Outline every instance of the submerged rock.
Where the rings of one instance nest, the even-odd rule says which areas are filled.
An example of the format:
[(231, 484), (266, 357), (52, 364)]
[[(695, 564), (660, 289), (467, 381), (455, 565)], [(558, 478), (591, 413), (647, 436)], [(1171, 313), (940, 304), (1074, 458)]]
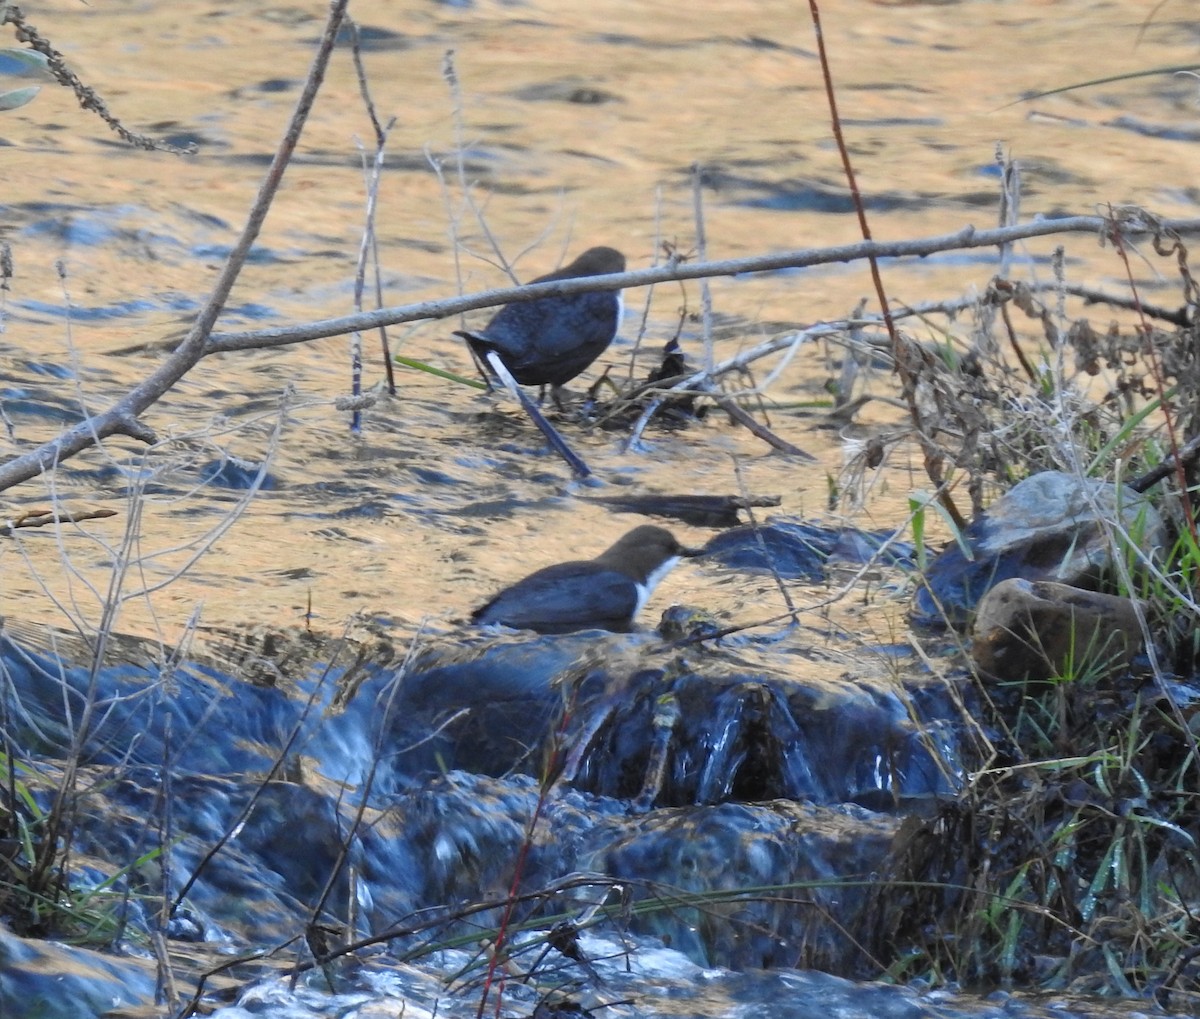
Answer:
[[(634, 801), (638, 809), (793, 798), (825, 804), (851, 802), (890, 809), (900, 803), (952, 792), (962, 769), (956, 733), (957, 711), (938, 682), (913, 680), (908, 688), (856, 666), (855, 658), (830, 651), (811, 653), (829, 664), (827, 676), (805, 660), (803, 671), (788, 672), (785, 656), (755, 655), (751, 648), (671, 647), (652, 634), (501, 637), (467, 646), (439, 645), (419, 654), (408, 667), (381, 722), (383, 746), (403, 748), (375, 771), (378, 789), (412, 788), (449, 769), (498, 776), (513, 772), (542, 776), (547, 762), (560, 757), (563, 779), (590, 793)], [(359, 698), (377, 698), (368, 688)]]
[(85, 949), (18, 938), (0, 922), (0, 1017), (37, 1017), (41, 1019), (83, 1019), (107, 1015), (116, 1010), (138, 1006), (149, 1008), (155, 1003), (155, 976), (152, 962), (130, 958), (118, 959)]
[[(533, 897), (516, 918), (560, 914), (583, 879), (593, 900), (620, 884), (634, 901), (667, 901), (681, 889), (694, 896), (684, 907), (637, 914), (635, 929), (664, 936), (702, 965), (812, 965), (854, 974), (868, 965), (857, 942), (870, 925), (859, 890), (882, 866), (897, 812), (954, 790), (964, 770), (952, 699), (939, 679), (899, 685), (889, 663), (868, 664), (835, 646), (812, 647), (797, 629), (787, 649), (779, 636), (726, 648), (673, 647), (653, 633), (438, 638), (411, 654), (377, 643), (277, 637), (242, 644), (219, 660), (156, 660), (155, 645), (116, 641), (120, 663), (89, 668), (84, 645), (48, 636), (37, 647), (10, 631), (0, 635), (0, 697), (34, 797), (47, 805), (71, 743), (83, 748), (78, 772), (88, 821), (71, 834), (72, 855), (131, 893), (130, 901), (186, 894), (167, 936), (240, 943), (282, 942), (306, 927), (319, 905), (321, 922), (357, 924), (356, 936), (402, 931), (413, 943), (498, 923), (515, 874)], [(147, 936), (158, 932), (155, 911), (130, 909), (126, 929)], [(803, 892), (762, 893), (760, 886), (827, 881)], [(159, 865), (123, 870), (156, 847), (164, 854)], [(818, 679), (800, 675), (800, 655), (820, 662)], [(83, 735), (74, 730), (89, 701), (95, 724)], [(249, 679), (223, 671), (234, 660)], [(457, 920), (457, 908), (482, 903)]]
[(998, 499), (963, 535), (967, 550), (957, 541), (946, 548), (930, 566), (915, 598), (910, 618), (919, 625), (965, 627), (981, 597), (994, 585), (1012, 578), (1060, 583), (1089, 588), (1112, 563), (1113, 539), (1105, 521), (1116, 521), (1146, 551), (1164, 546), (1167, 536), (1162, 517), (1146, 497), (1126, 486), (1118, 486), (1099, 479), (1085, 479), (1057, 471), (1045, 471), (1023, 480)]
[(692, 526), (718, 528), (737, 527), (741, 522), (737, 512), (748, 507), (775, 507), (781, 504), (781, 496), (721, 496), (697, 494), (662, 494), (649, 493), (623, 495), (586, 497), (585, 501), (611, 506), (621, 511), (675, 519)]
[(907, 567), (912, 565), (913, 548), (911, 544), (895, 541), (893, 532), (867, 532), (852, 528), (822, 526), (787, 517), (772, 517), (762, 524), (736, 527), (714, 536), (705, 546), (703, 556), (733, 569), (772, 570), (785, 579), (818, 581), (824, 579), (827, 564), (833, 559), (863, 564), (873, 556), (880, 555), (886, 564)]
[(612, 675), (602, 697), (579, 703), (567, 734), (566, 780), (595, 794), (635, 800), (641, 808), (796, 798), (822, 804), (853, 802), (882, 809), (952, 791), (960, 768), (954, 736), (947, 730), (936, 752), (929, 739), (947, 720), (927, 719), (916, 725), (912, 699), (896, 689), (886, 689), (845, 674), (823, 681), (795, 678), (764, 665), (754, 667), (720, 650), (665, 658), (625, 676)]
[(656, 935), (701, 965), (756, 969), (784, 966), (862, 976), (872, 972), (872, 962), (862, 946), (871, 940), (879, 919), (867, 910), (872, 876), (883, 872), (898, 822), (893, 818), (852, 806), (821, 807), (801, 802), (778, 800), (757, 804), (722, 804), (710, 807), (657, 811), (642, 818), (607, 819), (582, 841), (579, 861), (581, 869), (602, 873), (630, 888), (633, 902), (662, 901), (662, 910), (638, 910), (634, 931)]

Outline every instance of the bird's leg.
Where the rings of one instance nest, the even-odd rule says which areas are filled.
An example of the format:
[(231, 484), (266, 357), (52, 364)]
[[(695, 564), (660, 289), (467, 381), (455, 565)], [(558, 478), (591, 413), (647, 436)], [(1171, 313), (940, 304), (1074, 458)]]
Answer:
[(473, 362), (486, 386), (488, 393), (496, 391), (498, 378), (490, 369), (484, 358), (477, 352), (472, 344), (468, 342), (467, 347)]

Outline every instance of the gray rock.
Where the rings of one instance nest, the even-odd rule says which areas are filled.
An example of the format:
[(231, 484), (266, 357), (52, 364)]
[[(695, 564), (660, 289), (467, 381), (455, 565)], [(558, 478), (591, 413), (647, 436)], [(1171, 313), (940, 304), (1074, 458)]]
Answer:
[(958, 541), (945, 549), (932, 564), (914, 600), (911, 616), (915, 624), (965, 626), (981, 597), (994, 586), (1009, 578), (1054, 582), (1089, 588), (1112, 562), (1110, 542), (1104, 521), (1118, 521), (1145, 551), (1164, 545), (1168, 536), (1162, 518), (1144, 494), (1098, 479), (1083, 479), (1062, 472), (1050, 471), (1030, 476), (994, 502), (984, 515), (967, 529), (963, 537), (971, 553), (966, 554)]

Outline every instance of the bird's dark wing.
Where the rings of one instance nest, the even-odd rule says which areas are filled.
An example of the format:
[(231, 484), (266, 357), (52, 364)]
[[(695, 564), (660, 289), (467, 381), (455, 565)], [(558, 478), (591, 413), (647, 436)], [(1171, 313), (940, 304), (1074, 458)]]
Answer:
[(544, 633), (562, 633), (591, 628), (623, 631), (628, 629), (637, 604), (636, 590), (632, 582), (622, 574), (606, 570), (580, 574), (575, 563), (546, 567), (504, 590), (472, 614), (475, 623), (500, 623), (514, 628), (535, 630)]
[(502, 308), (482, 331), (463, 335), (481, 357), (484, 347), (496, 350), (519, 383), (526, 385), (564, 383), (587, 368), (608, 346), (614, 338), (618, 323), (619, 301), (613, 292), (572, 296), (569, 300), (554, 298), (511, 304)]
[(481, 359), (486, 348), (496, 350), (521, 384), (539, 384), (539, 379), (526, 379), (525, 372), (530, 365), (538, 362), (541, 356), (535, 348), (536, 339), (545, 332), (553, 320), (552, 308), (540, 306), (538, 301), (506, 305), (497, 313), (483, 330), (470, 333), (460, 332)]
[(588, 363), (600, 354), (614, 338), (617, 329), (619, 304), (616, 294), (609, 291), (576, 295), (571, 299), (571, 315), (559, 315), (547, 319), (538, 330), (534, 331), (533, 347), (538, 357), (588, 358)]

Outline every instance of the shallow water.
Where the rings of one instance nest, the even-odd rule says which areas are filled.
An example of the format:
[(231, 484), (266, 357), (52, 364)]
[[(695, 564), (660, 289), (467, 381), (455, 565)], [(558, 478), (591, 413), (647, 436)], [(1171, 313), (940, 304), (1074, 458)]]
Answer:
[[(357, 3), (373, 97), (382, 118), (396, 116), (380, 198), (379, 235), (386, 304), (454, 293), (456, 233), (465, 290), (503, 283), (455, 179), (460, 137), (467, 178), (490, 231), (526, 280), (591, 242), (622, 246), (634, 267), (649, 264), (658, 240), (694, 247), (690, 166), (701, 163), (710, 258), (855, 240), (805, 11), (790, 4), (656, 6), (628, 3), (427, 4)], [(27, 449), (87, 406), (107, 406), (185, 329), (240, 224), (306, 71), (323, 7), (120, 4), (88, 9), (66, 1), (38, 6), (36, 22), (132, 128), (200, 146), (189, 158), (122, 147), (63, 90), (47, 86), (33, 104), (0, 120), (6, 163), (4, 237), (13, 247), (17, 273), (5, 301), (0, 363), (5, 411), (14, 423), (3, 452)], [(173, 442), (158, 460), (209, 462), (225, 451), (256, 463), (265, 456), (284, 387), (296, 390), (270, 466), (274, 481), (185, 579), (123, 606), (123, 628), (172, 640), (200, 602), (210, 624), (302, 624), (337, 628), (353, 612), (439, 622), (462, 615), (496, 586), (563, 554), (592, 555), (635, 521), (591, 504), (509, 405), (403, 370), (399, 398), (379, 401), (356, 439), (331, 401), (348, 389), (347, 340), (336, 338), (284, 349), (209, 358), (145, 419)], [(1148, 78), (1019, 103), (1020, 95), (1108, 74), (1193, 60), (1198, 31), (1180, 8), (1152, 4), (1080, 3), (845, 4), (826, 11), (824, 26), (847, 135), (878, 238), (902, 238), (994, 223), (997, 140), (1023, 162), (1025, 216), (1136, 201), (1166, 216), (1196, 215), (1196, 82), (1182, 75)], [(227, 330), (307, 320), (349, 312), (364, 200), (359, 147), (370, 135), (347, 50), (341, 48), (267, 227), (219, 326)], [(597, 489), (780, 493), (785, 513), (820, 516), (844, 456), (843, 437), (814, 409), (773, 412), (774, 429), (819, 458), (814, 466), (785, 459), (715, 415), (685, 433), (651, 433), (648, 453), (624, 452), (620, 434), (570, 435), (598, 472)], [(103, 590), (124, 522), (129, 441), (113, 441), (53, 479), (72, 505), (115, 508), (123, 514), (62, 538), (31, 532), (3, 545), (0, 612), (61, 622), (50, 593), (93, 620), (100, 611), (84, 580)], [(712, 282), (722, 357), (788, 327), (846, 314), (871, 287), (864, 266), (838, 266)], [(134, 556), (158, 555), (145, 579), (159, 582), (190, 555), (164, 552), (212, 527), (239, 494), (203, 486), (186, 466), (148, 499)], [(886, 266), (892, 299), (909, 302), (982, 288), (995, 266), (989, 251)], [(749, 591), (695, 565), (670, 576), (648, 612), (677, 600), (693, 600), (735, 618), (780, 607), (771, 583)], [(877, 481), (863, 516), (871, 525), (897, 525), (920, 468), (902, 451)], [(446, 322), (393, 329), (392, 348), (465, 373), (470, 365)], [(817, 347), (802, 350), (769, 392), (781, 404), (820, 400), (833, 370)], [(1078, 235), (1067, 239), (1072, 278), (1121, 288), (1112, 252)], [(673, 333), (683, 298), (679, 286), (655, 290), (646, 333), (656, 343)], [(606, 365), (625, 365), (646, 295), (638, 290)], [(45, 500), (48, 485), (31, 482), (6, 495), (17, 509)], [(460, 84), (461, 134), (442, 64), (451, 49)], [(1055, 239), (1029, 243), (1026, 271), (1041, 273)], [(369, 386), (381, 377), (375, 337), (367, 336)], [(698, 358), (698, 324), (687, 322), (684, 341)], [(884, 425), (895, 413), (882, 407), (865, 420)], [(699, 309), (697, 286), (688, 283), (686, 308)], [(443, 164), (449, 200), (429, 160)]]
[[(620, 433), (567, 431), (597, 473), (595, 483), (576, 483), (507, 402), (403, 369), (397, 398), (381, 397), (356, 437), (332, 401), (349, 391), (347, 339), (209, 358), (144, 418), (166, 441), (145, 465), (136, 443), (115, 439), (45, 479), (5, 492), (6, 510), (32, 509), (61, 494), (70, 506), (117, 509), (117, 517), (0, 543), (0, 614), (63, 625), (65, 615), (95, 626), (118, 564), (126, 564), (117, 629), (175, 643), (192, 617), (214, 627), (305, 625), (336, 632), (354, 615), (443, 629), (501, 585), (550, 560), (593, 555), (639, 520), (588, 501), (589, 495), (646, 491), (781, 494), (784, 513), (823, 519), (855, 439), (903, 423), (896, 409), (874, 403), (851, 430), (830, 425), (821, 406), (838, 351), (806, 346), (770, 386), (772, 428), (818, 458), (814, 465), (783, 457), (714, 413), (684, 432), (648, 432), (646, 451), (626, 451)], [(732, 257), (857, 240), (804, 5), (692, 3), (681, 8), (628, 2), (419, 3), (356, 2), (374, 103), (383, 119), (394, 116), (377, 220), (385, 304), (401, 304), (504, 283), (474, 211), (464, 204), (456, 154), (489, 230), (526, 280), (595, 243), (622, 247), (634, 268), (650, 264), (664, 241), (687, 253), (695, 247), (692, 165), (700, 163), (709, 258)], [(325, 5), (113, 4), (91, 7), (55, 0), (28, 14), (130, 128), (199, 146), (194, 156), (139, 152), (119, 144), (64, 91), (48, 86), (31, 106), (0, 116), (6, 182), (0, 236), (12, 246), (16, 272), (0, 308), (0, 456), (23, 451), (126, 391), (186, 329), (238, 232), (308, 67)], [(1194, 61), (1200, 33), (1185, 4), (1050, 2), (852, 3), (825, 5), (823, 26), (848, 141), (878, 239), (907, 238), (996, 223), (998, 142), (1023, 164), (1025, 218), (1136, 202), (1165, 217), (1200, 212), (1195, 147), (1200, 130), (1195, 79), (1164, 75), (1017, 103), (1022, 95), (1106, 75)], [(253, 257), (218, 328), (237, 330), (330, 317), (350, 312), (365, 203), (360, 148), (371, 136), (347, 48), (341, 48)], [(712, 281), (720, 358), (799, 325), (845, 316), (872, 287), (858, 263)], [(681, 600), (739, 621), (775, 615), (784, 605), (773, 581), (686, 562), (665, 580), (643, 618)], [(996, 269), (995, 253), (982, 250), (884, 266), (891, 299), (908, 304), (981, 290)], [(796, 641), (821, 642), (830, 625), (869, 646), (904, 640), (893, 598), (859, 593), (808, 615)], [(910, 492), (925, 487), (918, 453), (898, 447), (851, 518), (867, 528), (900, 526)], [(684, 345), (700, 359), (697, 284), (656, 288), (645, 322), (651, 350), (673, 334), (685, 306)], [(471, 366), (448, 321), (393, 328), (392, 349), (467, 374)], [(1110, 249), (1078, 234), (1065, 238), (1070, 278), (1123, 293), (1123, 267)], [(243, 490), (210, 483), (206, 471), (228, 454), (256, 465), (270, 452), (270, 485), (242, 507)], [(629, 291), (621, 339), (582, 382), (628, 365), (647, 295)], [(1179, 290), (1164, 262), (1135, 265), (1145, 294), (1178, 305)], [(1046, 279), (1055, 237), (1020, 246), (1017, 274)], [(369, 386), (381, 381), (376, 337), (366, 336)], [(457, 97), (442, 73), (450, 49), (461, 88)], [(673, 525), (680, 539), (699, 545), (710, 532)], [(154, 474), (136, 513), (128, 489)], [(880, 373), (874, 391), (893, 396), (895, 380)], [(204, 550), (182, 579), (161, 585)], [(229, 531), (206, 540), (236, 510)]]

